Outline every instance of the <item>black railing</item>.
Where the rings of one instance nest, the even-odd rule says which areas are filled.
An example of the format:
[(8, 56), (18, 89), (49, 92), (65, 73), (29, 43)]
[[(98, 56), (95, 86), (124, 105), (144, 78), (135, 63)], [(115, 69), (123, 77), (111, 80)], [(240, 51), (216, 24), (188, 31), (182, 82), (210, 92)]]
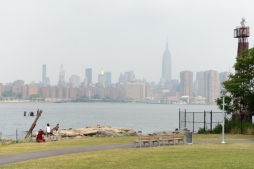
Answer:
[(223, 116), (222, 112), (214, 112), (211, 110), (212, 111), (196, 112), (187, 112), (185, 108), (184, 112), (179, 109), (179, 129), (186, 128), (193, 132), (193, 133), (198, 131), (201, 127), (205, 131), (209, 130), (211, 134), (213, 128), (217, 125), (217, 124), (222, 123)]

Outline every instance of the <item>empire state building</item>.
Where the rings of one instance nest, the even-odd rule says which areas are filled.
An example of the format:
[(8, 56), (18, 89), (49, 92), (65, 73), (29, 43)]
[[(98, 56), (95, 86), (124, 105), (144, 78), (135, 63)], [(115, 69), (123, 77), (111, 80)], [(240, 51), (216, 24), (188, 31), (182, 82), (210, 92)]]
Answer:
[(162, 70), (161, 83), (163, 83), (167, 85), (170, 85), (172, 77), (172, 70), (171, 55), (168, 48), (168, 44), (167, 42), (166, 47), (163, 54), (162, 66)]

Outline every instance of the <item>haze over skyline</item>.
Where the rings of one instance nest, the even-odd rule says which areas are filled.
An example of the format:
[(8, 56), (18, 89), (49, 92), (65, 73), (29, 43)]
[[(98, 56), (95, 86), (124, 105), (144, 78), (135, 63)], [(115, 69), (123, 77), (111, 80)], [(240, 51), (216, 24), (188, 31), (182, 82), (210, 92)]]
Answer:
[(83, 78), (85, 74), (85, 68), (93, 67), (93, 79), (97, 82), (97, 76), (101, 68), (112, 73), (112, 81), (116, 82), (121, 72), (133, 70), (137, 78), (144, 78), (150, 81), (159, 82), (161, 75), (162, 57), (167, 39), (172, 59), (172, 78), (179, 79), (179, 71), (190, 70), (195, 72), (212, 69), (222, 72), (232, 70), (237, 52), (237, 39), (233, 39), (233, 29), (240, 24), (241, 18), (245, 17), (250, 30), (251, 37), (249, 39), (251, 49), (253, 46), (254, 14), (253, 10), (254, 2), (250, 0), (238, 1), (234, 0), (228, 1), (210, 0), (206, 1), (198, 0), (173, 0), (169, 1), (163, 0), (109, 0), (105, 1), (101, 0), (87, 1), (78, 0), (74, 1), (58, 0), (51, 1), (47, 0), (43, 1), (25, 0), (26, 1), (12, 0), (8, 1), (0, 1), (0, 54), (1, 58), (0, 67), (0, 83), (7, 83), (19, 79), (24, 80), (28, 83), (32, 81), (41, 81), (42, 64), (47, 64), (47, 75), (53, 85), (58, 83), (60, 65), (63, 63), (67, 81), (72, 74), (77, 74)]

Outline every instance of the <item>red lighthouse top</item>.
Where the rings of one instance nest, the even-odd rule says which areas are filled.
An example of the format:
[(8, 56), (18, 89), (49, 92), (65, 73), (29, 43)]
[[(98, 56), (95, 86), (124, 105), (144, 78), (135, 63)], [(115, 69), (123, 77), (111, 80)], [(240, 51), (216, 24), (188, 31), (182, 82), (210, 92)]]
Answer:
[(243, 18), (242, 17), (241, 26), (242, 27), (236, 27), (238, 28), (234, 29), (234, 38), (240, 38), (249, 37), (249, 33), (250, 35), (249, 31), (249, 27), (245, 25), (246, 23), (245, 19)]

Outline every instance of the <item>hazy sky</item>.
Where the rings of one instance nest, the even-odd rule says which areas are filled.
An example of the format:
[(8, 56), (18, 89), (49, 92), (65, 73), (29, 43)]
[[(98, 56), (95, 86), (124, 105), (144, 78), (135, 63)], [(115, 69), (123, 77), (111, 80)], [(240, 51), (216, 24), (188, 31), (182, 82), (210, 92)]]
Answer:
[(186, 70), (198, 71), (212, 69), (220, 71), (230, 71), (235, 61), (237, 40), (233, 38), (233, 29), (240, 24), (241, 18), (246, 17), (247, 25), (251, 27), (250, 48), (254, 45), (253, 37), (254, 27), (254, 0), (149, 0), (42, 0), (0, 0), (0, 82), (5, 83), (19, 79), (23, 79), (28, 83), (41, 80), (41, 70), (42, 64), (47, 64), (47, 72), (52, 84), (58, 81), (59, 68), (62, 63), (66, 72), (66, 80), (74, 73), (83, 77), (85, 68), (93, 67), (93, 81), (97, 81), (97, 75), (101, 68), (112, 73), (113, 82), (118, 80), (120, 72), (133, 70), (138, 78), (144, 78), (150, 81), (158, 82), (161, 76), (162, 56), (167, 38), (172, 57), (173, 67), (173, 78), (179, 78), (179, 71)]

